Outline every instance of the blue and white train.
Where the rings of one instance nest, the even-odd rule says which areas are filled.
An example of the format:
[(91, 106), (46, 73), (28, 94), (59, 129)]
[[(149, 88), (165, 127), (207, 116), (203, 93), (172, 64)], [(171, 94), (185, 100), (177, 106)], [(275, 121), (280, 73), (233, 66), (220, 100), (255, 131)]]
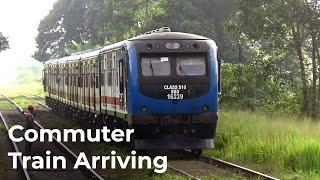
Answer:
[(111, 128), (133, 128), (135, 131), (132, 144), (135, 149), (190, 149), (200, 154), (204, 148), (212, 148), (217, 124), (218, 96), (220, 89), (220, 65), (217, 55), (217, 46), (213, 40), (197, 35), (178, 32), (171, 32), (169, 28), (162, 28), (130, 39), (95, 50), (80, 53), (58, 59), (53, 59), (46, 62), (44, 68), (43, 79), (46, 96), (46, 103), (56, 111), (64, 115), (76, 118), (84, 128), (98, 128), (105, 125)]

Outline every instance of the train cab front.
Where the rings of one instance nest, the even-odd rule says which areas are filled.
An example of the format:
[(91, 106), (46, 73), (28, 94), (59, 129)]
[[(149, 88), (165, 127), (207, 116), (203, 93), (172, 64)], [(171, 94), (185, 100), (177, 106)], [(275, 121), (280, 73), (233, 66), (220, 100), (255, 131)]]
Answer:
[(136, 149), (199, 149), (212, 148), (217, 123), (218, 93), (218, 67), (215, 43), (211, 40), (199, 36), (188, 34), (167, 32), (169, 33), (155, 33), (154, 37), (151, 35), (147, 38), (139, 40), (134, 40), (133, 52), (129, 53), (131, 63), (130, 67), (138, 70), (134, 73), (131, 71), (130, 97), (131, 101), (132, 126), (135, 130), (134, 139), (134, 144)]

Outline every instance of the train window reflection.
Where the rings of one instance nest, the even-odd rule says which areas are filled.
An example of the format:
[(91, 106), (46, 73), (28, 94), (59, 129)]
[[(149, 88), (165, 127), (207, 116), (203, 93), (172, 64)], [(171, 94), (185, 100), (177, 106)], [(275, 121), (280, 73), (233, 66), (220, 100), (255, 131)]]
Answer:
[(142, 58), (141, 59), (141, 63), (142, 75), (151, 77), (154, 76), (169, 76), (170, 74), (170, 62), (167, 60), (163, 60), (169, 58), (161, 57), (144, 57)]
[(205, 57), (201, 56), (178, 56), (176, 59), (176, 71), (179, 76), (202, 76), (206, 74), (206, 66)]

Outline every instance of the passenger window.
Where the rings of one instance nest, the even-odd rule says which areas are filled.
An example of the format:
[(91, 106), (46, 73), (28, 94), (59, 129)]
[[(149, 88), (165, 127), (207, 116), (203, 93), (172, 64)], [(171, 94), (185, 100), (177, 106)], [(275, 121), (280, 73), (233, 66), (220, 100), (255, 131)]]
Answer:
[(107, 80), (107, 85), (110, 86), (112, 85), (112, 76), (111, 78), (112, 74), (112, 54), (110, 51), (107, 55), (107, 78), (108, 82)]
[(96, 76), (96, 77), (95, 83), (96, 81), (95, 85), (96, 83), (96, 88), (99, 88), (99, 76)]
[(101, 73), (101, 74), (100, 80), (101, 86), (105, 86), (105, 81), (104, 83), (105, 80), (105, 76), (104, 78), (105, 74), (103, 73)]
[(83, 78), (82, 77), (78, 77), (78, 87), (83, 87)]

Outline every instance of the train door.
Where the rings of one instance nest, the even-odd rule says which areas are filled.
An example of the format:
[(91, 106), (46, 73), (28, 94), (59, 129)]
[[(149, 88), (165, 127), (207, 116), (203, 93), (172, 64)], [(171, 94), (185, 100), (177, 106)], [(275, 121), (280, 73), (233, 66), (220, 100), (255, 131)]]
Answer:
[(94, 112), (97, 112), (98, 110), (98, 106), (96, 106), (100, 103), (98, 99), (99, 91), (99, 84), (98, 69), (99, 69), (98, 58), (94, 58), (96, 59), (93, 59), (93, 72), (92, 81), (93, 79), (92, 89), (93, 93), (92, 91), (93, 108)]
[(49, 85), (48, 89), (49, 93), (49, 97), (51, 98), (52, 90), (52, 72), (53, 74), (52, 70), (52, 66), (50, 65), (49, 65)]
[(59, 100), (59, 90), (60, 92), (59, 84), (59, 66), (57, 63), (56, 68), (56, 96), (57, 94), (56, 99)]
[(89, 83), (90, 83), (89, 88), (90, 86), (89, 91), (89, 96), (90, 108), (90, 112), (96, 111), (95, 110), (95, 63), (93, 59), (91, 59), (90, 62), (90, 71), (89, 80), (90, 78)]
[(80, 83), (79, 95), (80, 93), (79, 98), (79, 100), (80, 106), (83, 111), (84, 108), (84, 99), (83, 101), (84, 93), (84, 87), (85, 89), (84, 84), (84, 65), (82, 61), (80, 61), (80, 75), (79, 79)]
[(117, 54), (116, 52), (112, 52), (112, 85), (111, 94), (112, 92), (111, 96), (112, 100), (111, 103), (113, 106), (113, 111), (116, 112), (117, 110), (117, 100), (118, 94), (117, 92), (118, 88), (117, 83), (118, 85), (118, 65), (117, 61), (116, 57), (117, 59)]
[(113, 104), (111, 103), (112, 99), (112, 81), (113, 63), (113, 59), (112, 52), (108, 52), (107, 54), (107, 58), (106, 75), (107, 78), (106, 83), (107, 81), (106, 86), (105, 92), (106, 96), (105, 98), (106, 104), (106, 108), (108, 112), (113, 111)]
[(95, 64), (94, 69), (94, 79), (95, 77), (94, 81), (95, 85), (94, 83), (94, 109), (96, 112), (96, 113), (100, 112), (100, 84), (99, 79), (100, 69), (99, 71), (100, 67), (100, 63), (99, 56), (94, 59), (95, 63), (93, 64)]
[(75, 72), (76, 74), (75, 69), (75, 65), (76, 64), (72, 63), (72, 105), (74, 108), (75, 104), (75, 86), (76, 82), (74, 81), (76, 81), (75, 76)]
[(108, 79), (106, 78), (107, 72), (107, 54), (102, 54), (101, 57), (102, 58), (101, 61), (101, 72), (100, 76), (101, 88), (101, 111), (106, 111), (107, 106), (106, 102), (107, 103), (106, 99), (107, 95), (106, 93), (107, 85), (106, 80)]
[(88, 97), (87, 95), (88, 109), (90, 113), (91, 111), (91, 89), (92, 79), (91, 75), (92, 71), (91, 65), (92, 67), (91, 60), (88, 60), (88, 72), (87, 70), (88, 76), (87, 74), (88, 80), (88, 92), (87, 90)]
[(81, 99), (82, 83), (82, 66), (80, 61), (81, 59), (77, 62), (77, 74), (76, 72), (77, 78), (76, 77), (77, 81), (77, 85), (76, 87), (77, 97), (76, 99), (77, 103), (77, 108), (80, 109), (81, 105)]
[(43, 88), (45, 89), (43, 89), (46, 93), (47, 89), (47, 85), (46, 82), (47, 84), (46, 80), (47, 76), (46, 78), (46, 71), (45, 66), (42, 72), (42, 80)]
[(124, 111), (126, 108), (127, 95), (126, 97), (127, 92), (126, 87), (127, 87), (126, 82), (127, 84), (126, 78), (127, 80), (127, 65), (123, 55), (122, 53), (120, 58), (119, 56), (119, 79), (119, 105), (121, 110)]
[(62, 69), (61, 83), (62, 85), (62, 97), (64, 98), (62, 98), (64, 105), (66, 102), (66, 91), (65, 87), (66, 89), (65, 82), (66, 70), (65, 66), (66, 68), (66, 64), (63, 64)]
[(83, 62), (84, 74), (84, 89), (83, 93), (84, 105), (84, 110), (88, 110), (89, 100), (88, 101), (89, 93), (89, 76), (88, 78), (89, 74), (88, 76), (89, 71), (88, 66), (89, 68), (88, 63), (89, 62), (85, 61)]
[(69, 63), (67, 61), (66, 66), (66, 75), (65, 79), (66, 89), (66, 104), (69, 105), (70, 97), (70, 77), (69, 73), (70, 73), (69, 67)]

